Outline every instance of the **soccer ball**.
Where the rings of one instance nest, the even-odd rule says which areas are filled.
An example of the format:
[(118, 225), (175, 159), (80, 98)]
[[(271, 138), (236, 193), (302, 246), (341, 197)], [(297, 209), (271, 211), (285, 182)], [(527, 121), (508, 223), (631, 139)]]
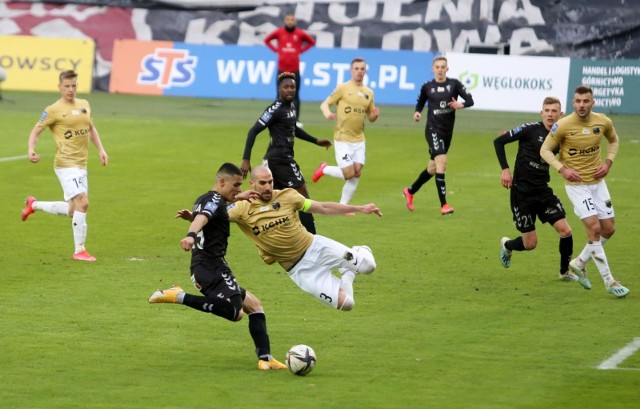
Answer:
[(286, 364), (289, 370), (295, 375), (304, 376), (310, 373), (316, 365), (316, 355), (313, 349), (307, 345), (299, 344), (301, 345), (296, 345), (290, 348), (286, 355)]

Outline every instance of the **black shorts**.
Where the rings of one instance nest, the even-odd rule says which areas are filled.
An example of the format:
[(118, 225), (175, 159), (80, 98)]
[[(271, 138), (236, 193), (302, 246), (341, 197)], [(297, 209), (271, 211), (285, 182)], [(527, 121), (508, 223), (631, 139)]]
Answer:
[(558, 197), (554, 194), (552, 189), (549, 187), (541, 191), (522, 193), (516, 188), (512, 188), (510, 198), (514, 224), (519, 232), (524, 233), (530, 232), (535, 230), (535, 222), (538, 217), (542, 223), (554, 224), (559, 220), (564, 219), (566, 215), (565, 211)]
[(244, 290), (240, 288), (231, 270), (224, 259), (220, 257), (209, 263), (192, 265), (191, 268), (191, 278), (194, 285), (203, 295), (212, 298), (228, 299), (235, 295), (240, 295), (244, 297)]
[(297, 188), (306, 183), (302, 173), (298, 165), (295, 160), (275, 161), (272, 159), (264, 159), (262, 164), (270, 169), (272, 173), (274, 181), (274, 189)]
[(427, 127), (425, 130), (425, 137), (427, 141), (429, 148), (430, 159), (434, 159), (437, 155), (447, 154), (451, 144), (452, 136), (451, 134), (446, 134), (437, 131), (431, 128)]

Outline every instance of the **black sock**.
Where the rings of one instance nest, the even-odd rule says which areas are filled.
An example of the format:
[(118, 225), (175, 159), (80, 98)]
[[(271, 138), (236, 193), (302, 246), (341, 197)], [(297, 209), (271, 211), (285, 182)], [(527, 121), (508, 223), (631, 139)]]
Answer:
[(257, 356), (261, 359), (267, 359), (270, 354), (270, 340), (267, 332), (266, 317), (263, 312), (249, 313), (249, 331), (254, 342)]
[(315, 221), (313, 215), (310, 213), (300, 211), (298, 215), (301, 223), (306, 229), (306, 230), (312, 234), (316, 234)]
[(560, 273), (563, 274), (568, 271), (569, 267), (569, 262), (571, 261), (573, 249), (573, 239), (571, 235), (567, 237), (561, 237), (559, 241), (560, 263)]
[(203, 296), (198, 296), (186, 293), (184, 294), (183, 305), (184, 305), (202, 312), (210, 313), (234, 322), (241, 307), (242, 301), (238, 295), (236, 301), (234, 296), (234, 303), (227, 300), (223, 300), (216, 298), (210, 298)]
[(514, 251), (525, 251), (526, 249), (524, 245), (522, 236), (518, 236), (517, 238), (505, 242), (505, 247), (507, 250)]
[(427, 170), (425, 170), (421, 172), (421, 173), (414, 183), (408, 188), (408, 190), (410, 194), (414, 194), (418, 192), (421, 187), (427, 182), (430, 180), (433, 175), (429, 174)]
[(438, 195), (441, 205), (443, 205), (447, 203), (446, 198), (446, 189), (445, 174), (441, 173), (436, 173), (435, 176), (435, 182), (437, 189)]

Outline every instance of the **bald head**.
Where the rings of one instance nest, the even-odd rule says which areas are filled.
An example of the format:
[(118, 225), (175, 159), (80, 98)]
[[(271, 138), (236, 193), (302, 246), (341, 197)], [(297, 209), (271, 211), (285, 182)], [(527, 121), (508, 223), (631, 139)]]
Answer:
[(257, 191), (259, 195), (260, 200), (267, 202), (271, 200), (273, 193), (273, 178), (272, 173), (268, 167), (262, 166), (257, 166), (252, 170), (250, 183), (253, 189)]

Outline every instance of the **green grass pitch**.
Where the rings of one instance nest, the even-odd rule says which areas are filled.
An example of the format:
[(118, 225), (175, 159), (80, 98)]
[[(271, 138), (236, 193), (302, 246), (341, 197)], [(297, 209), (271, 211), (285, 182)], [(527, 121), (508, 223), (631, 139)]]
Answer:
[[(548, 225), (538, 225), (539, 247), (532, 252), (514, 254), (511, 269), (503, 269), (498, 260), (499, 238), (516, 235), (492, 142), (500, 131), (540, 117), (534, 114), (484, 112), (471, 109), (459, 112), (447, 172), (448, 198), (456, 214), (442, 218), (432, 180), (415, 197), (415, 212), (407, 211), (400, 191), (414, 180), (428, 160), (422, 126), (411, 121), (412, 107), (382, 106), (380, 120), (367, 126), (367, 164), (353, 203), (376, 202), (385, 216), (316, 217), (318, 232), (349, 245), (368, 244), (373, 250), (379, 267), (373, 275), (359, 277), (355, 284), (356, 308), (347, 313), (330, 310), (299, 290), (277, 266), (263, 265), (251, 243), (233, 226), (227, 259), (241, 284), (260, 297), (266, 309), (273, 354), (281, 360), (290, 346), (305, 342), (316, 350), (319, 364), (307, 378), (284, 372), (259, 372), (245, 321), (233, 323), (177, 305), (149, 305), (146, 300), (155, 289), (178, 283), (191, 292), (188, 255), (178, 245), (188, 225), (174, 218), (176, 210), (191, 206), (195, 198), (213, 185), (215, 171), (223, 161), (240, 162), (247, 131), (269, 101), (218, 100), (90, 94), (95, 122), (110, 157), (110, 166), (102, 168), (92, 145), (89, 164), (90, 200), (88, 248), (99, 260), (92, 264), (71, 261), (73, 245), (69, 219), (36, 212), (26, 223), (19, 218), (24, 198), (30, 193), (43, 200), (61, 200), (61, 191), (52, 169), (54, 145), (50, 132), (42, 133), (37, 149), (44, 159), (37, 166), (18, 156), (26, 155), (28, 134), (45, 106), (57, 99), (55, 94), (4, 92), (0, 107), (0, 226), (0, 272), (2, 279), (0, 347), (0, 406), (15, 408), (319, 408), (637, 408), (640, 401), (640, 351), (619, 363), (617, 370), (599, 370), (596, 366), (640, 336), (640, 283), (637, 254), (640, 188), (640, 117), (612, 116), (621, 139), (619, 155), (607, 180), (616, 209), (617, 233), (605, 248), (615, 276), (632, 291), (623, 301), (607, 294), (593, 264), (588, 265), (594, 290), (557, 280), (558, 238)], [(320, 161), (334, 162), (332, 151), (297, 140), (296, 157), (308, 180)], [(332, 138), (332, 124), (323, 120), (318, 103), (303, 103), (301, 120), (315, 137)], [(585, 243), (584, 229), (573, 213), (558, 174), (552, 174), (552, 186), (568, 208), (576, 255)], [(308, 186), (313, 199), (339, 201), (342, 182), (328, 177)], [(254, 147), (252, 165), (258, 164), (269, 137), (265, 130)], [(517, 146), (508, 146), (511, 164)]]

